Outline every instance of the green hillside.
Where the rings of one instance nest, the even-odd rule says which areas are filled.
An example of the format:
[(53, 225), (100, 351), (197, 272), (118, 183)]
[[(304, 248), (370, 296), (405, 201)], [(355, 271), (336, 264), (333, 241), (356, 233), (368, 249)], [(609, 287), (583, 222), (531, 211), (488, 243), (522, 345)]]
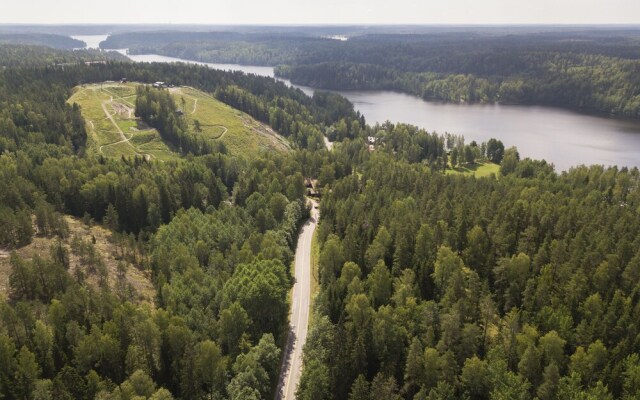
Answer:
[[(81, 106), (83, 116), (87, 122), (87, 128), (90, 143), (89, 150), (110, 157), (141, 155), (151, 159), (168, 160), (180, 157), (179, 153), (162, 140), (157, 130), (147, 126), (135, 116), (136, 87), (139, 83), (126, 83), (107, 82), (100, 84), (78, 86), (68, 103), (77, 103)], [(248, 115), (221, 102), (201, 91), (188, 87), (178, 87), (169, 89), (177, 105), (185, 110), (183, 115), (194, 134), (203, 135), (209, 139), (222, 141), (232, 155), (255, 155), (266, 150), (286, 151), (289, 147), (287, 140), (275, 132), (269, 127), (255, 120)]]
[(501, 167), (497, 164), (489, 162), (477, 162), (472, 164), (445, 170), (446, 175), (455, 174), (459, 174), (478, 177), (486, 177), (492, 174), (498, 175)]

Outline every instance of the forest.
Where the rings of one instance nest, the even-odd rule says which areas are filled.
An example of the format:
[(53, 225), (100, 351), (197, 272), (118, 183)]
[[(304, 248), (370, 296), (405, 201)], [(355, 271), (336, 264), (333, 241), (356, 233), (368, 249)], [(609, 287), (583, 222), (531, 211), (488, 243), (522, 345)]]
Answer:
[(59, 49), (71, 50), (77, 48), (84, 48), (87, 44), (80, 40), (74, 39), (68, 36), (55, 34), (37, 33), (14, 33), (0, 32), (0, 43), (4, 44), (25, 45), (33, 45), (44, 46)]
[[(0, 394), (7, 399), (66, 399), (201, 398), (260, 399), (273, 397), (281, 360), (289, 305), (287, 295), (292, 280), (289, 268), (299, 223), (306, 218), (304, 176), (313, 175), (308, 159), (321, 157), (306, 148), (316, 146), (308, 135), (321, 135), (326, 124), (360, 118), (342, 101), (326, 109), (274, 80), (210, 70), (200, 67), (115, 63), (91, 65), (77, 64), (60, 67), (36, 63), (29, 67), (11, 67), (0, 70), (0, 178), (3, 188), (0, 198), (0, 248), (9, 254), (8, 290), (0, 294)], [(161, 163), (143, 158), (111, 158), (87, 155), (88, 133), (79, 106), (66, 103), (75, 85), (117, 79), (126, 76), (143, 84), (160, 80), (196, 86), (213, 94), (233, 88), (236, 102), (245, 104), (246, 112), (268, 119), (272, 114), (291, 124), (288, 133), (300, 152), (280, 154), (265, 153), (258, 158), (230, 157), (218, 148), (199, 148), (200, 155), (183, 145), (184, 159)], [(116, 244), (126, 256), (119, 258), (116, 277), (110, 277), (94, 238), (70, 238), (66, 214), (109, 229)], [(135, 111), (162, 131), (174, 117), (175, 106), (162, 90), (145, 89)], [(153, 304), (142, 303), (123, 277), (133, 268), (150, 278), (155, 293)], [(50, 249), (28, 260), (13, 252), (40, 238), (50, 238)], [(175, 132), (165, 131), (166, 141), (173, 140)], [(319, 104), (331, 103), (325, 95)], [(81, 267), (70, 267), (78, 259)]]
[(51, 66), (56, 66), (75, 64), (82, 62), (123, 61), (129, 60), (124, 56), (115, 52), (103, 52), (95, 50), (57, 50), (49, 47), (30, 45), (7, 44), (5, 45), (0, 45), (0, 67), (29, 67), (50, 65)]
[[(315, 314), (305, 352), (305, 367), (298, 394), (300, 399), (634, 399), (640, 396), (639, 334), (640, 222), (639, 170), (580, 166), (558, 176), (546, 162), (520, 160), (516, 149), (505, 149), (499, 179), (443, 175), (419, 161), (413, 162), (392, 152), (374, 152), (353, 166), (355, 173), (326, 182), (320, 209), (321, 217), (318, 236), (321, 246), (317, 275), (321, 288), (315, 304)], [(351, 147), (345, 143), (337, 149), (339, 158), (352, 159)]]
[[(544, 160), (521, 159), (517, 150), (493, 138), (485, 143), (468, 142), (461, 136), (431, 132), (404, 124), (368, 124), (343, 97), (320, 91), (312, 98), (273, 79), (182, 64), (140, 64), (110, 60), (104, 64), (54, 66), (47, 60), (65, 55), (65, 51), (0, 46), (0, 52), (35, 54), (33, 63), (14, 63), (0, 70), (0, 255), (6, 254), (10, 267), (6, 291), (0, 292), (0, 397), (8, 399), (268, 399), (274, 397), (286, 339), (292, 262), (299, 225), (308, 218), (305, 179), (317, 180), (321, 198), (317, 239), (320, 249), (316, 276), (319, 282), (298, 394), (299, 399), (634, 399), (640, 397), (640, 252), (640, 172), (636, 169), (581, 165), (560, 174)], [(140, 83), (135, 112), (183, 154), (179, 160), (163, 162), (141, 157), (108, 158), (86, 151), (91, 139), (79, 105), (67, 103), (75, 86), (123, 79)], [(290, 140), (293, 151), (234, 158), (219, 147), (202, 145), (183, 129), (175, 105), (167, 92), (144, 85), (158, 81), (195, 87), (265, 123)], [(106, 230), (117, 250), (117, 268), (110, 272), (96, 237), (71, 237), (68, 217)], [(447, 173), (454, 167), (480, 161), (500, 164), (500, 173), (481, 178)], [(150, 281), (152, 302), (143, 302), (125, 278), (133, 270)], [(35, 257), (23, 257), (19, 251), (45, 238), (51, 244)], [(325, 149), (323, 135), (336, 143), (333, 151)], [(367, 149), (368, 136), (376, 140), (375, 152)]]
[(490, 30), (438, 32), (409, 34), (386, 33), (355, 34), (346, 41), (331, 40), (296, 32), (261, 34), (218, 32), (143, 32), (112, 35), (101, 46), (105, 48), (129, 48), (132, 54), (154, 53), (198, 61), (277, 66), (276, 74), (297, 84), (335, 90), (397, 90), (427, 99), (454, 102), (492, 102), (556, 106), (589, 113), (640, 118), (640, 34), (637, 29), (612, 28), (597, 30), (550, 30), (546, 32), (498, 32)]

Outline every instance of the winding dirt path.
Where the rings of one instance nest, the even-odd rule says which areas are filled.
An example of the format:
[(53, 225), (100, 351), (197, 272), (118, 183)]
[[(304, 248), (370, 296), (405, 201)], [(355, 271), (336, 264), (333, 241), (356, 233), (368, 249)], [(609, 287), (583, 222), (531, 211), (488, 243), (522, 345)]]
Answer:
[[(133, 107), (135, 107), (135, 104), (125, 99), (125, 97), (120, 96), (117, 94), (111, 91), (106, 88), (103, 88), (101, 89), (111, 95), (111, 101), (113, 101), (114, 97), (114, 95), (117, 100), (120, 100), (128, 104)], [(132, 97), (130, 96), (125, 96), (128, 97)]]
[(212, 139), (214, 140), (218, 140), (222, 139), (224, 135), (228, 132), (228, 128), (226, 126), (222, 125), (209, 125), (213, 127), (218, 127), (223, 128), (223, 132), (217, 137)]
[[(99, 152), (103, 155), (103, 147), (111, 146), (123, 143), (127, 143), (133, 150), (135, 155), (142, 156), (146, 158), (156, 158), (151, 154), (138, 152), (138, 150), (130, 141), (131, 138), (127, 138), (123, 131), (118, 125), (113, 117), (114, 114), (109, 113), (106, 107), (107, 102), (101, 102), (101, 106), (107, 118), (117, 130), (121, 137), (120, 141), (115, 142), (99, 146)], [(114, 101), (112, 97), (111, 102)]]
[[(198, 98), (189, 94), (179, 91), (180, 89), (185, 88), (193, 90), (197, 90), (192, 87), (188, 86), (182, 86), (179, 88), (174, 88), (174, 92), (179, 92), (181, 96), (185, 96), (194, 100), (193, 109), (190, 114), (192, 115), (196, 114), (198, 102)], [(211, 139), (216, 140), (221, 140), (228, 131), (227, 127), (223, 125), (206, 125), (212, 127), (219, 127), (223, 129), (223, 132), (217, 137)], [(207, 94), (204, 94), (214, 99), (214, 97)]]

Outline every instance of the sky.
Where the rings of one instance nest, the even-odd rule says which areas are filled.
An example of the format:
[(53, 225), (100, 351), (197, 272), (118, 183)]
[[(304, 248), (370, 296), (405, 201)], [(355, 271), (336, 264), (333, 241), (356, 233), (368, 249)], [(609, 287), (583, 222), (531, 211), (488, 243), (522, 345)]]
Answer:
[(114, 23), (195, 24), (285, 24), (289, 25), (312, 24), (640, 24), (640, 0), (312, 0), (107, 0), (5, 0), (0, 13), (0, 23), (76, 24), (81, 23), (110, 24)]

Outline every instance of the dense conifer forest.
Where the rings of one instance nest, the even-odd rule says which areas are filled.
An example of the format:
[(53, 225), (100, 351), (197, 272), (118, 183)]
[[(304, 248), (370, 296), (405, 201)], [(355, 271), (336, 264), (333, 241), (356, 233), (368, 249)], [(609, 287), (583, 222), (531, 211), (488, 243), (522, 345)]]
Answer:
[(310, 36), (299, 33), (263, 34), (238, 33), (164, 32), (125, 33), (111, 36), (102, 46), (106, 48), (130, 48), (131, 53), (154, 53), (200, 61), (279, 66), (275, 72), (297, 84), (335, 90), (372, 89), (397, 90), (428, 99), (452, 102), (492, 102), (557, 106), (591, 113), (640, 118), (640, 34), (637, 29), (610, 28), (599, 30), (549, 30), (533, 33), (492, 31), (488, 29), (469, 32), (460, 30), (415, 34), (356, 34), (345, 41)]
[(80, 40), (74, 39), (68, 36), (55, 34), (35, 33), (12, 33), (0, 32), (0, 43), (5, 44), (28, 45), (33, 45), (44, 46), (57, 49), (62, 49), (71, 50), (77, 48), (85, 48), (86, 43)]
[(47, 47), (32, 45), (6, 44), (8, 45), (0, 45), (0, 67), (26, 67), (43, 66), (47, 65), (52, 66), (62, 66), (74, 64), (81, 62), (124, 61), (129, 60), (124, 56), (115, 52), (103, 52), (95, 50), (79, 50), (71, 51), (57, 50)]
[[(426, 131), (405, 124), (370, 125), (339, 95), (318, 92), (311, 98), (273, 79), (178, 64), (136, 64), (114, 60), (98, 64), (54, 65), (66, 52), (32, 47), (0, 46), (0, 53), (16, 55), (0, 72), (0, 249), (9, 261), (8, 286), (0, 295), (0, 397), (8, 399), (273, 399), (286, 340), (293, 253), (300, 224), (308, 218), (305, 181), (313, 180), (320, 194), (318, 283), (299, 399), (632, 399), (640, 397), (640, 285), (640, 172), (636, 169), (581, 165), (560, 174), (544, 160), (521, 159), (516, 149), (492, 139), (486, 143), (465, 142), (463, 137)], [(75, 86), (123, 79), (140, 83), (136, 112), (183, 155), (178, 161), (161, 162), (140, 157), (109, 158), (86, 151), (92, 145), (80, 107), (67, 102)], [(222, 147), (202, 145), (183, 124), (167, 92), (147, 86), (156, 81), (192, 86), (268, 124), (292, 143), (292, 151), (250, 157), (230, 157)], [(95, 237), (70, 237), (67, 216), (107, 229), (120, 255), (117, 270), (109, 272)], [(500, 174), (482, 178), (444, 173), (449, 168), (487, 160), (500, 164)], [(142, 302), (124, 279), (134, 269), (151, 282), (153, 302)], [(50, 247), (33, 258), (21, 257), (20, 250), (43, 238), (50, 238)], [(323, 135), (336, 143), (333, 151), (326, 150)], [(375, 151), (369, 151), (368, 136), (375, 140)]]
[[(303, 177), (312, 174), (303, 160), (312, 156), (307, 148), (323, 142), (320, 133), (329, 118), (315, 102), (273, 80), (221, 72), (196, 67), (118, 63), (56, 67), (46, 63), (42, 67), (8, 68), (0, 71), (0, 173), (3, 189), (0, 195), (0, 247), (10, 253), (9, 291), (0, 296), (0, 392), (4, 398), (149, 398), (272, 398), (280, 365), (288, 311), (287, 293), (291, 283), (290, 264), (299, 222), (307, 215)], [(161, 80), (200, 87), (213, 93), (234, 87), (235, 100), (246, 99), (245, 110), (268, 120), (270, 108), (291, 125), (287, 132), (301, 150), (283, 155), (265, 154), (257, 159), (233, 158), (215, 148), (195, 152), (183, 145), (186, 156), (182, 161), (162, 163), (141, 158), (115, 159), (86, 156), (87, 134), (79, 106), (65, 103), (76, 84), (118, 79), (124, 76), (142, 83)], [(101, 224), (113, 231), (113, 240), (136, 256), (123, 258), (117, 269), (138, 269), (151, 279), (156, 292), (154, 305), (140, 303), (108, 285), (102, 256), (91, 240), (73, 238), (71, 248), (60, 243), (70, 233), (63, 214), (75, 215), (90, 223)], [(29, 260), (10, 252), (44, 236), (52, 239), (51, 251)], [(141, 98), (137, 113), (152, 119), (143, 106), (148, 96), (164, 97), (162, 91), (150, 91)], [(70, 258), (82, 257), (85, 270), (69, 270)], [(336, 118), (358, 119), (350, 105)]]
[[(546, 163), (519, 159), (514, 149), (507, 149), (502, 163), (500, 179), (444, 176), (415, 161), (386, 152), (376, 152), (358, 164), (352, 174), (326, 184), (321, 205), (319, 280), (322, 287), (316, 303), (316, 317), (305, 352), (306, 361), (299, 398), (376, 399), (535, 399), (578, 399), (637, 398), (640, 394), (638, 384), (639, 308), (638, 295), (640, 272), (638, 170), (581, 166), (559, 176)], [(348, 145), (337, 150), (348, 159)]]

